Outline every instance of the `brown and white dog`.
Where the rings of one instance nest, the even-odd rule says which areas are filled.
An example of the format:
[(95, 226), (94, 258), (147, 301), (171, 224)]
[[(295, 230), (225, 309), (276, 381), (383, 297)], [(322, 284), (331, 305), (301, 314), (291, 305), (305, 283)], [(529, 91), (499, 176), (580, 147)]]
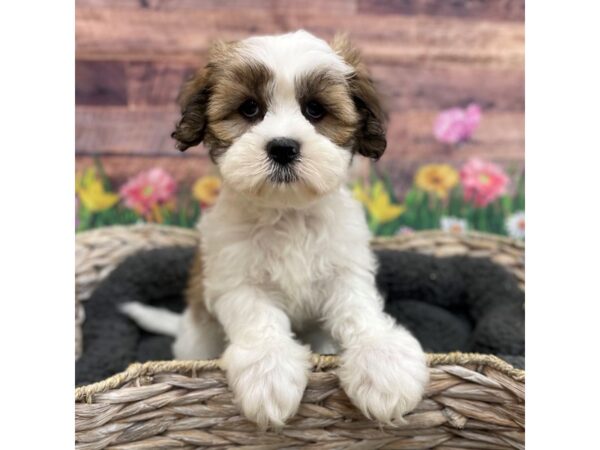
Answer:
[(343, 38), (335, 38), (331, 45), (304, 31), (275, 36), (253, 37), (239, 42), (215, 44), (205, 67), (183, 87), (181, 98), (182, 116), (173, 134), (180, 151), (204, 142), (223, 179), (223, 189), (214, 207), (202, 217), (198, 227), (201, 235), (200, 255), (193, 267), (187, 292), (188, 307), (182, 317), (134, 303), (125, 304), (124, 311), (146, 328), (176, 336), (173, 352), (177, 359), (207, 359), (221, 356), (232, 391), (245, 416), (263, 428), (280, 426), (298, 410), (310, 368), (309, 342), (314, 352), (341, 353), (340, 381), (348, 396), (365, 415), (386, 423), (399, 419), (420, 402), (428, 377), (424, 354), (417, 340), (383, 311), (383, 303), (375, 284), (376, 261), (369, 247), (370, 235), (361, 206), (353, 199), (345, 184), (351, 162), (356, 153), (377, 160), (386, 149), (384, 115), (372, 82), (356, 50)]

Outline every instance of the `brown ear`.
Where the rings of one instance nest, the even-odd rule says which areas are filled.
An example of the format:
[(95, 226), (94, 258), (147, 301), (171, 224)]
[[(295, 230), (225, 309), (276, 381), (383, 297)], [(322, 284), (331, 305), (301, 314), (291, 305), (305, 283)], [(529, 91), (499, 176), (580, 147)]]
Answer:
[(347, 36), (337, 34), (330, 45), (348, 64), (354, 68), (354, 72), (348, 80), (351, 94), (360, 118), (360, 122), (357, 130), (355, 146), (354, 150), (362, 155), (376, 160), (380, 158), (384, 152), (386, 147), (385, 129), (387, 117), (373, 82), (366, 67), (362, 62), (359, 50), (352, 46)]
[(179, 95), (178, 99), (181, 109), (181, 117), (176, 125), (175, 130), (170, 136), (176, 140), (176, 146), (180, 151), (184, 151), (188, 148), (197, 145), (203, 140), (206, 127), (206, 112), (209, 96), (209, 68), (205, 67), (184, 84)]

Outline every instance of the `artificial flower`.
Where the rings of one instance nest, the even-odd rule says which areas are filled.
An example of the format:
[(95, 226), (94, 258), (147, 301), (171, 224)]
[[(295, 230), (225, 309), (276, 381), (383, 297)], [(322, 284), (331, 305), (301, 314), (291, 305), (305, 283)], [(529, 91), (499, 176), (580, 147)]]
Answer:
[(389, 194), (381, 181), (376, 181), (372, 188), (365, 189), (359, 184), (354, 185), (353, 193), (355, 198), (365, 205), (370, 216), (374, 220), (379, 224), (384, 224), (392, 221), (399, 217), (406, 209), (403, 205), (393, 204)]
[(88, 186), (99, 179), (97, 175), (95, 167), (89, 167), (84, 170), (83, 174), (78, 172), (76, 175), (76, 180), (75, 191), (77, 195), (81, 189)]
[(84, 172), (83, 176), (77, 174), (76, 181), (76, 193), (84, 207), (91, 212), (99, 212), (110, 208), (116, 204), (119, 199), (118, 195), (105, 190), (102, 180), (98, 178), (95, 169), (89, 168)]
[(460, 172), (464, 195), (465, 200), (472, 202), (475, 206), (484, 207), (506, 192), (509, 181), (508, 177), (501, 167), (493, 163), (476, 158), (472, 158), (465, 163)]
[(525, 239), (525, 214), (522, 210), (514, 213), (506, 219), (505, 225), (508, 233), (511, 237), (519, 239)]
[(170, 200), (176, 191), (176, 184), (174, 179), (165, 171), (161, 168), (153, 168), (148, 171), (140, 173), (121, 187), (120, 192), (126, 206), (145, 216), (152, 214), (156, 215), (157, 206)]
[(479, 125), (481, 118), (481, 108), (476, 104), (469, 104), (465, 109), (456, 107), (440, 112), (435, 121), (434, 126), (434, 136), (441, 142), (451, 144), (455, 144), (469, 139)]
[(216, 201), (220, 191), (221, 185), (221, 179), (216, 176), (205, 176), (198, 179), (194, 184), (192, 188), (192, 194), (203, 206), (212, 206)]
[(413, 228), (407, 226), (404, 226), (400, 227), (396, 233), (396, 234), (400, 236), (407, 235), (411, 235), (415, 232)]
[(445, 231), (456, 234), (463, 234), (468, 230), (467, 220), (456, 217), (449, 216), (445, 216), (440, 219), (440, 228)]
[(446, 164), (430, 164), (419, 168), (415, 176), (415, 185), (419, 188), (427, 192), (435, 194), (441, 198), (446, 198), (451, 189), (458, 184), (459, 178), (458, 172), (452, 167)]

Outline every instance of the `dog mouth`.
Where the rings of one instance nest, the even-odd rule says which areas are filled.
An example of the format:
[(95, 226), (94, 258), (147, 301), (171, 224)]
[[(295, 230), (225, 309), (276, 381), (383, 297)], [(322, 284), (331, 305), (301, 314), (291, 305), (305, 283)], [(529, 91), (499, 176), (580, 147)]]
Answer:
[(291, 184), (295, 182), (299, 181), (299, 177), (295, 168), (293, 164), (282, 165), (277, 163), (273, 163), (270, 170), (269, 179), (270, 182), (276, 184)]

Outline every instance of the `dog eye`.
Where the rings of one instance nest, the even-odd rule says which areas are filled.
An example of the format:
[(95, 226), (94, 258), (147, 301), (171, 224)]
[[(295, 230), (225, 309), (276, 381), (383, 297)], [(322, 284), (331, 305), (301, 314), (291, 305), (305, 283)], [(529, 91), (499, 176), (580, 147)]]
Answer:
[(317, 121), (323, 118), (326, 112), (324, 107), (318, 102), (313, 100), (306, 103), (304, 110), (304, 114), (309, 120), (313, 121)]
[(239, 111), (241, 115), (248, 119), (254, 119), (259, 115), (260, 109), (258, 103), (252, 99), (248, 99), (239, 107)]

